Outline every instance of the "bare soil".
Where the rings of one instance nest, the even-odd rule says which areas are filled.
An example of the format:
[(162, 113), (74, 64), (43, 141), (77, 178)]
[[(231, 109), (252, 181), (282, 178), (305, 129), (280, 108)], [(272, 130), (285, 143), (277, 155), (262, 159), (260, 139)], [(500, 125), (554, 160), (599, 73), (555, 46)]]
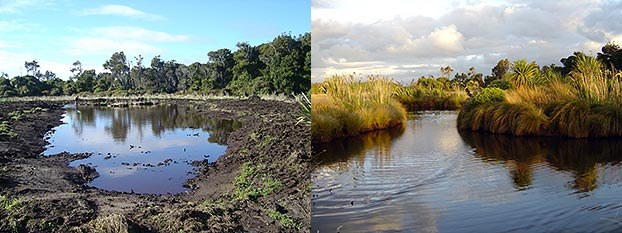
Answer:
[[(296, 124), (298, 109), (297, 104), (253, 98), (247, 100), (167, 101), (182, 105), (193, 106), (197, 111), (210, 116), (242, 121), (245, 126), (229, 135), (227, 152), (215, 162), (196, 161), (198, 175), (185, 184), (193, 191), (175, 195), (146, 195), (107, 191), (88, 186), (88, 181), (98, 176), (96, 169), (87, 166), (73, 167), (67, 165), (72, 161), (90, 156), (86, 153), (76, 154), (63, 153), (46, 157), (42, 155), (46, 144), (45, 135), (53, 128), (61, 124), (64, 102), (13, 102), (0, 104), (0, 123), (6, 120), (16, 136), (0, 136), (0, 224), (0, 232), (302, 232), (310, 229), (310, 194), (311, 182), (309, 178), (311, 148), (309, 127)], [(17, 120), (11, 119), (10, 112), (32, 109), (37, 107), (48, 110), (25, 113)], [(249, 190), (261, 190), (269, 184), (276, 184), (271, 190), (247, 195)], [(241, 173), (243, 165), (255, 168), (250, 175)]]

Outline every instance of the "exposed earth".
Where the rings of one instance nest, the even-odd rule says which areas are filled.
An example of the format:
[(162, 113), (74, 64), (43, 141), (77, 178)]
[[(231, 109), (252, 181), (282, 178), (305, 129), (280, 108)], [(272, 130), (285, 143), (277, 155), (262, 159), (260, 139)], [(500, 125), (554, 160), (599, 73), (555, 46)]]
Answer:
[(229, 135), (227, 151), (216, 162), (195, 161), (199, 174), (185, 184), (191, 191), (175, 195), (148, 195), (107, 191), (87, 186), (87, 182), (97, 176), (97, 170), (87, 166), (71, 167), (68, 162), (90, 156), (86, 153), (78, 154), (63, 153), (46, 157), (42, 155), (46, 143), (45, 136), (48, 131), (61, 124), (64, 102), (18, 102), (0, 103), (0, 232), (296, 232), (307, 231), (310, 227), (310, 200), (311, 182), (309, 178), (311, 158), (310, 129), (304, 125), (297, 125), (298, 107), (296, 103), (291, 103), (250, 98), (241, 100), (233, 99), (197, 101), (183, 100), (166, 100), (175, 104), (193, 106), (197, 112), (210, 116), (241, 121), (245, 125)]

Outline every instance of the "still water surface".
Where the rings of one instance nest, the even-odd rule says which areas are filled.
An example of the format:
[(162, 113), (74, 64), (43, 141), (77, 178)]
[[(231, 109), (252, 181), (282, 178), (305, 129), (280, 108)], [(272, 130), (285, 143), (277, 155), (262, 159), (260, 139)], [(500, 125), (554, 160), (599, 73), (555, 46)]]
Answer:
[(457, 131), (456, 122), (457, 112), (423, 112), (410, 116), (405, 127), (379, 132), (330, 144), (320, 148), (322, 161), (313, 174), (313, 197), (312, 232), (383, 232), (622, 232), (622, 139), (580, 140), (570, 139), (527, 137), (517, 137)]
[(62, 120), (64, 124), (55, 128), (49, 136), (50, 145), (46, 148), (45, 155), (51, 155), (66, 151), (72, 153), (89, 152), (94, 154), (88, 158), (75, 161), (69, 165), (88, 164), (95, 167), (100, 176), (88, 185), (108, 190), (155, 194), (176, 193), (188, 190), (182, 186), (185, 181), (193, 176), (192, 162), (206, 158), (210, 161), (214, 161), (225, 152), (228, 134), (241, 126), (239, 122), (228, 120), (206, 118), (186, 106), (168, 105), (122, 108), (90, 107), (68, 108)]

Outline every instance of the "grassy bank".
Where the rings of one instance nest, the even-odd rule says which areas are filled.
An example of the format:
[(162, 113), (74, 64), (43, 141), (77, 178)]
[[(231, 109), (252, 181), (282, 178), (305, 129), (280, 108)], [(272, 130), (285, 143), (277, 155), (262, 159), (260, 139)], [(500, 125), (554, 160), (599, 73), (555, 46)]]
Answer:
[(609, 71), (594, 57), (582, 55), (577, 57), (574, 69), (566, 76), (551, 72), (541, 72), (534, 63), (527, 63), (523, 61), (518, 61), (514, 63), (511, 71), (505, 78), (513, 84), (513, 88), (506, 90), (494, 88), (485, 88), (467, 103), (458, 116), (458, 127), (462, 130), (487, 131), (494, 133), (520, 135), (555, 136), (557, 135), (575, 138), (622, 136), (622, 73)]
[(447, 78), (438, 78), (438, 79), (422, 77), (410, 85), (397, 87), (395, 91), (395, 98), (401, 103), (410, 111), (427, 110), (454, 110), (462, 108), (468, 97), (468, 96), (464, 89), (457, 85), (453, 85)]
[(311, 124), (312, 138), (313, 142), (326, 142), (335, 138), (358, 135), (362, 133), (374, 130), (389, 128), (404, 123), (406, 119), (406, 109), (392, 95), (399, 86), (387, 78), (375, 76), (370, 76), (367, 81), (357, 81), (354, 76), (335, 75), (327, 79), (320, 84), (314, 85), (312, 92)]

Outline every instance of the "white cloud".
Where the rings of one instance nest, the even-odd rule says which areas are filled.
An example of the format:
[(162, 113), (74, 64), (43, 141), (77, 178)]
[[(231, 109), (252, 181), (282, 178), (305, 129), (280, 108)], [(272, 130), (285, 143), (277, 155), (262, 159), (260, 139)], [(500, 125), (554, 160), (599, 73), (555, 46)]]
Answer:
[(55, 4), (53, 0), (0, 0), (0, 14), (3, 13), (21, 13), (23, 9), (28, 9), (44, 7), (49, 7)]
[(16, 22), (17, 21), (4, 21), (0, 20), (0, 32), (10, 32), (25, 29), (26, 27), (24, 24)]
[(157, 42), (181, 42), (186, 41), (190, 38), (185, 35), (173, 35), (168, 33), (150, 30), (138, 27), (116, 26), (111, 27), (102, 27), (93, 29), (91, 34), (100, 35), (104, 37), (119, 39), (132, 40), (143, 40)]
[(39, 59), (31, 54), (21, 53), (17, 53), (5, 50), (0, 45), (0, 64), (3, 64), (0, 68), (0, 72), (4, 72), (8, 73), (10, 77), (21, 75), (25, 75), (26, 71), (24, 67), (24, 62), (27, 61), (37, 60), (40, 65), (40, 70), (42, 73), (48, 70), (54, 72), (59, 78), (66, 79), (70, 76), (70, 62), (65, 64), (60, 62), (43, 59)]
[(112, 15), (121, 16), (151, 20), (160, 20), (164, 19), (164, 17), (157, 15), (147, 13), (133, 8), (128, 6), (123, 5), (109, 4), (111, 5), (106, 5), (95, 8), (85, 9), (80, 13), (85, 16), (92, 15)]
[(110, 55), (115, 52), (122, 51), (133, 54), (147, 54), (151, 55), (160, 53), (162, 50), (146, 42), (129, 40), (118, 40), (111, 38), (85, 37), (82, 37), (71, 41), (69, 50), (66, 50), (67, 54), (78, 57), (85, 55)]
[(95, 55), (109, 55), (118, 51), (123, 51), (128, 54), (141, 54), (145, 56), (154, 56), (164, 52), (158, 45), (161, 43), (175, 43), (188, 41), (190, 37), (185, 35), (176, 35), (137, 27), (113, 26), (111, 27), (102, 27), (90, 29), (85, 31), (85, 35), (80, 37), (67, 39), (68, 47), (65, 52), (72, 56)]
[(335, 1), (324, 0), (319, 4), (312, 4), (312, 81), (320, 81), (324, 75), (333, 73), (379, 73), (406, 81), (425, 75), (439, 75), (439, 67), (449, 65), (459, 72), (465, 72), (471, 67), (485, 74), (489, 74), (491, 69), (499, 59), (507, 58), (511, 60), (522, 59), (534, 60), (541, 65), (554, 63), (560, 65), (559, 60), (570, 55), (575, 51), (596, 52), (608, 41), (615, 41), (622, 45), (622, 26), (610, 23), (619, 21), (622, 17), (619, 11), (622, 2), (581, 0), (571, 2), (557, 1), (491, 1), (465, 0), (430, 2), (388, 0), (380, 2), (360, 1), (351, 0)]

